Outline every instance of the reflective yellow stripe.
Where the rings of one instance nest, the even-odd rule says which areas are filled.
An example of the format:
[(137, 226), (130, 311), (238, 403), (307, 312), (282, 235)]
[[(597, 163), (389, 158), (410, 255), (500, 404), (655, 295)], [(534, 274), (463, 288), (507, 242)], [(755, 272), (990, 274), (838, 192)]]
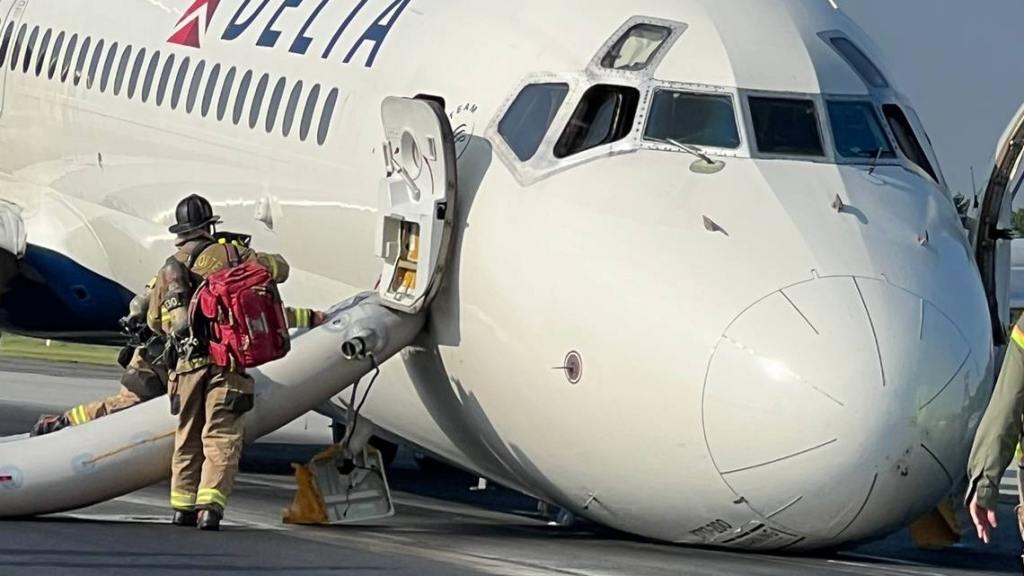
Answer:
[(222, 508), (226, 508), (227, 497), (217, 489), (200, 489), (196, 501), (196, 505), (201, 506), (212, 504), (214, 504)]
[(83, 404), (72, 409), (69, 414), (69, 418), (73, 426), (77, 426), (89, 422), (89, 417), (85, 410), (85, 406)]
[(296, 324), (296, 328), (309, 328), (311, 323), (311, 310), (304, 308), (295, 308)]
[(171, 507), (178, 510), (189, 509), (194, 508), (196, 499), (195, 494), (173, 491), (172, 490), (170, 498)]
[(1012, 333), (1012, 340), (1024, 349), (1024, 330), (1017, 326), (1014, 326)]
[(269, 259), (271, 264), (271, 268), (272, 278), (276, 280), (278, 278), (279, 264), (276, 256), (270, 256)]

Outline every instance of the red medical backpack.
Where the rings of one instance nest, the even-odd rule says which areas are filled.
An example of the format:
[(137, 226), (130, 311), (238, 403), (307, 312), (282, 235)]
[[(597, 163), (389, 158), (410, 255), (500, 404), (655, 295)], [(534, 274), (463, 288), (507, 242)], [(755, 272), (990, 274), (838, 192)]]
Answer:
[(282, 302), (270, 272), (256, 261), (249, 261), (211, 274), (200, 287), (193, 298), (194, 320), (200, 315), (210, 323), (209, 352), (214, 365), (231, 368), (253, 368), (284, 357), (290, 349), (290, 339)]

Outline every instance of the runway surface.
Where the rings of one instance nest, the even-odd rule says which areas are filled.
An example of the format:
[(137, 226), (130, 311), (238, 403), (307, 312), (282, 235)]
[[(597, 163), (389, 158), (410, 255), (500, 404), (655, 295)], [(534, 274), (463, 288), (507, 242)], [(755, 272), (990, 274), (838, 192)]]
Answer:
[[(539, 514), (533, 499), (499, 488), (470, 492), (475, 478), (442, 470), (420, 471), (407, 451), (402, 453), (390, 472), (398, 513), (393, 519), (356, 527), (294, 527), (280, 523), (281, 510), (291, 501), (294, 486), (290, 477), (243, 473), (232, 500), (225, 532), (207, 533), (170, 526), (166, 485), (154, 486), (113, 501), (71, 513), (26, 520), (0, 521), (0, 576), (43, 573), (159, 575), (261, 573), (315, 575), (424, 574), (589, 575), (672, 576), (681, 575), (866, 575), (895, 576), (1017, 574), (1019, 546), (1010, 506), (1004, 506), (996, 543), (982, 549), (969, 534), (963, 544), (940, 552), (915, 551), (906, 532), (853, 550), (808, 556), (765, 556), (680, 547), (648, 542), (581, 522), (571, 527), (552, 526)], [(42, 408), (53, 409), (53, 403), (73, 403), (109, 389), (117, 371), (0, 360), (0, 435), (22, 432)]]

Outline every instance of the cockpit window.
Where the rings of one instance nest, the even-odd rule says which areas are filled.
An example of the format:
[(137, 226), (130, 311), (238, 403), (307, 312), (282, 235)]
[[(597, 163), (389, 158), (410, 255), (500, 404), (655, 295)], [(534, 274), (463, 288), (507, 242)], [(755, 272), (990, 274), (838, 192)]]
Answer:
[(671, 140), (685, 144), (701, 146), (734, 149), (740, 147), (740, 138), (732, 98), (726, 95), (700, 94), (668, 90), (657, 90), (654, 95), (649, 114), (649, 118), (645, 133), (647, 139), (664, 141)]
[(521, 161), (528, 161), (535, 155), (569, 91), (569, 84), (559, 83), (527, 85), (518, 95), (498, 125), (498, 132)]
[(763, 154), (794, 156), (824, 156), (824, 150), (814, 101), (807, 99), (752, 97), (748, 100), (758, 151)]
[(639, 101), (640, 95), (636, 88), (613, 85), (595, 85), (584, 94), (554, 149), (555, 158), (564, 158), (587, 150), (623, 139), (631, 132)]
[(601, 66), (610, 69), (628, 71), (638, 71), (646, 69), (656, 57), (659, 51), (672, 34), (672, 29), (652, 24), (639, 24), (629, 29), (612, 47), (601, 61)]
[(827, 106), (837, 155), (841, 158), (867, 160), (892, 159), (897, 156), (886, 134), (873, 104), (869, 102), (857, 101), (830, 101)]
[(884, 75), (863, 51), (847, 38), (842, 36), (836, 36), (828, 40), (836, 50), (871, 87), (881, 89), (889, 88), (889, 84)]
[(883, 112), (901, 150), (908, 160), (918, 166), (938, 182), (937, 176), (909, 121), (901, 108), (894, 104), (883, 105)]

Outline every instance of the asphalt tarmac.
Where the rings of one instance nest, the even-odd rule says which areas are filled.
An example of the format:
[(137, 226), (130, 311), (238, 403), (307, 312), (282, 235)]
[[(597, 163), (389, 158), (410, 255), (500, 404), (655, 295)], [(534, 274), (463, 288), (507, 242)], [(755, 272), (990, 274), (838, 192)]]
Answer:
[[(582, 522), (569, 527), (551, 525), (531, 498), (497, 487), (474, 492), (475, 478), (437, 467), (420, 471), (410, 453), (403, 450), (389, 473), (397, 509), (396, 517), (366, 525), (342, 527), (300, 527), (281, 524), (281, 512), (293, 497), (294, 485), (290, 477), (247, 473), (240, 477), (223, 533), (208, 533), (170, 526), (166, 485), (157, 485), (107, 503), (74, 512), (30, 519), (0, 521), (0, 576), (28, 574), (151, 574), (158, 575), (227, 574), (368, 575), (372, 574), (459, 575), (466, 574), (628, 576), (695, 575), (849, 575), (914, 576), (996, 574), (1019, 574), (1019, 543), (1010, 506), (1004, 506), (995, 544), (982, 548), (970, 534), (963, 543), (942, 551), (914, 550), (906, 530), (887, 539), (851, 550), (810, 555), (756, 555), (667, 545), (638, 539)], [(0, 361), (0, 435), (20, 432), (53, 402), (52, 390), (59, 389), (76, 396), (108, 389), (118, 374), (114, 371), (26, 362)]]

